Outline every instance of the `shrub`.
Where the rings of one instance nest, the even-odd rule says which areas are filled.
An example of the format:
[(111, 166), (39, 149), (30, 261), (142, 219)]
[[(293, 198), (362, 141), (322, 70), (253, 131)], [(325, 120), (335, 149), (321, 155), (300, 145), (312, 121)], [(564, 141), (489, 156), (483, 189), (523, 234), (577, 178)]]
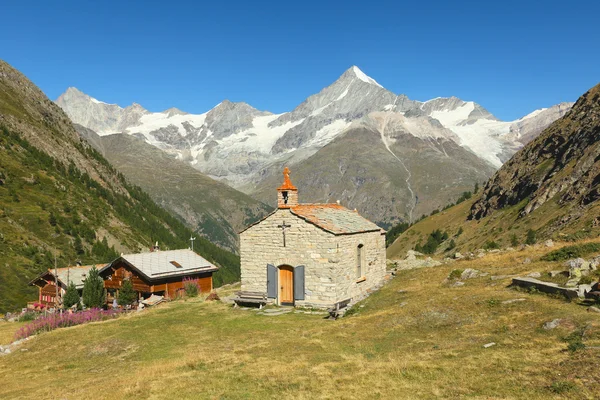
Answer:
[(582, 257), (591, 253), (600, 252), (600, 243), (585, 243), (585, 244), (566, 246), (560, 249), (552, 251), (542, 257), (541, 260), (546, 261), (562, 261), (567, 260), (573, 258)]
[(518, 239), (516, 235), (516, 234), (513, 233), (510, 238), (510, 242), (512, 247), (515, 247), (519, 245)]
[(459, 229), (456, 235), (457, 237), (461, 235), (462, 234), (464, 230), (463, 230), (462, 226), (460, 227), (459, 228)]
[(535, 244), (537, 242), (536, 233), (537, 232), (532, 229), (529, 229), (527, 233), (526, 240), (525, 244), (531, 245)]
[(591, 284), (596, 281), (591, 275), (586, 275), (588, 276), (582, 276), (579, 281), (579, 284)]
[(567, 343), (567, 349), (571, 352), (575, 352), (584, 349), (585, 345), (583, 341), (584, 330), (580, 328), (574, 331), (567, 336), (563, 338), (563, 341)]
[(490, 240), (491, 241), (487, 241), (484, 246), (484, 249), (488, 250), (495, 249), (499, 249), (500, 247), (500, 246), (497, 242)]
[(450, 239), (452, 240), (450, 242), (447, 250), (453, 250), (456, 246), (454, 239)]
[(576, 385), (572, 382), (568, 381), (555, 381), (550, 385), (549, 390), (557, 394), (560, 394), (571, 391), (571, 390), (575, 389)]
[(200, 289), (199, 284), (197, 279), (186, 278), (183, 280), (184, 288), (187, 297), (197, 297), (200, 292)]
[(37, 315), (37, 313), (28, 311), (28, 312), (23, 313), (19, 318), (19, 321), (23, 322), (32, 321), (36, 319)]
[(451, 271), (448, 277), (451, 280), (456, 280), (460, 278), (463, 272), (463, 270), (461, 269), (455, 269)]

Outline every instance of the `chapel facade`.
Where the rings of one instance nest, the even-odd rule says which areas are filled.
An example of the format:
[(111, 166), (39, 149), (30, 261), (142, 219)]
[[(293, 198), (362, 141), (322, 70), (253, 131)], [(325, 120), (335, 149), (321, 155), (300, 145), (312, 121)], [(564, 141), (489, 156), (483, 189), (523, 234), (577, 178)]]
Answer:
[(313, 204), (300, 204), (298, 198), (298, 190), (290, 181), (288, 167), (284, 169), (284, 182), (277, 190), (278, 209), (264, 219), (250, 226), (240, 233), (241, 279), (242, 291), (265, 292), (269, 302), (281, 305), (290, 305), (325, 308), (347, 300), (358, 301), (382, 285), (386, 275), (385, 231), (353, 210), (348, 209), (337, 203)]

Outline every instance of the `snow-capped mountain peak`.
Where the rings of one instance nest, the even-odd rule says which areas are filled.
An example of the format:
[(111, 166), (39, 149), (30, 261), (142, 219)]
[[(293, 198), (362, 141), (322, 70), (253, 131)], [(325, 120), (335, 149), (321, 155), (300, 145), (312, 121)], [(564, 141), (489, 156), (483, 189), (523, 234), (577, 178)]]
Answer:
[(225, 100), (203, 114), (189, 114), (173, 108), (157, 113), (150, 112), (135, 103), (125, 108), (101, 102), (71, 87), (57, 101), (73, 121), (93, 130), (102, 135), (121, 132), (144, 137), (146, 141), (189, 162), (203, 172), (215, 178), (226, 180), (236, 188), (253, 181), (264, 168), (292, 158), (299, 163), (345, 133), (352, 126), (366, 126), (379, 132), (389, 143), (411, 137), (427, 141), (449, 141), (465, 148), (497, 168), (520, 147), (568, 110), (568, 104), (533, 113), (515, 122), (501, 122), (477, 103), (453, 97), (439, 97), (425, 102), (415, 101), (402, 94), (397, 95), (384, 88), (357, 67), (352, 66), (330, 85), (309, 97), (291, 111), (278, 114), (258, 110), (246, 103)]
[(381, 85), (376, 81), (372, 78), (367, 75), (361, 70), (356, 66), (352, 66), (350, 69), (355, 76), (362, 81), (367, 83), (376, 85), (380, 87), (380, 89), (384, 87)]

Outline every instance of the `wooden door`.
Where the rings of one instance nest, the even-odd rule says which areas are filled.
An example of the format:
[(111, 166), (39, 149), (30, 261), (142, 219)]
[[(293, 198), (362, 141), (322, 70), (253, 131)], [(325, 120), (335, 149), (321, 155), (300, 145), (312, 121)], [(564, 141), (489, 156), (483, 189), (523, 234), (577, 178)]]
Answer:
[(279, 294), (279, 300), (280, 304), (287, 305), (293, 305), (294, 301), (293, 284), (293, 267), (289, 266), (280, 266), (279, 269), (279, 287), (280, 285)]

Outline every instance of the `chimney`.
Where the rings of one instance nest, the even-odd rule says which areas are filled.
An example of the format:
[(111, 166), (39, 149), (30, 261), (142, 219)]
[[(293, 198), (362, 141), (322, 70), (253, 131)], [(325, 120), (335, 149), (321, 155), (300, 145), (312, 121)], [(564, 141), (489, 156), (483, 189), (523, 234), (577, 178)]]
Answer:
[(291, 182), (289, 177), (290, 171), (288, 167), (285, 167), (283, 171), (284, 179), (283, 183), (277, 190), (278, 194), (277, 203), (279, 209), (289, 208), (298, 205), (298, 190)]
[(153, 247), (153, 251), (155, 251), (155, 252), (160, 250), (160, 248), (157, 240), (155, 244)]

